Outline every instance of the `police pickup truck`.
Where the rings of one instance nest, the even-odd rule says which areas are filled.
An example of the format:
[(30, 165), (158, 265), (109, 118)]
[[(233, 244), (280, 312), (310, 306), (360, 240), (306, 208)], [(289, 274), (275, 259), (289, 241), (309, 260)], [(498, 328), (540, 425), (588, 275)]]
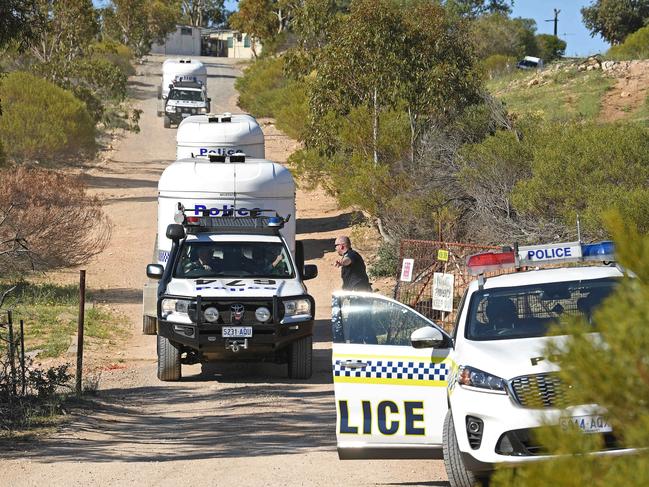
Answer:
[(207, 91), (204, 84), (194, 77), (177, 77), (169, 87), (169, 92), (165, 100), (164, 117), (164, 128), (170, 128), (171, 124), (177, 125), (181, 123), (183, 119), (193, 115), (201, 114), (205, 114), (209, 112), (211, 99), (207, 97)]
[[(633, 452), (619, 445), (601, 410), (594, 405), (577, 406), (565, 404), (563, 387), (557, 376), (558, 367), (543, 355), (550, 341), (560, 344), (567, 336), (546, 336), (549, 327), (558, 323), (561, 315), (589, 315), (614, 288), (623, 274), (615, 265), (587, 265), (541, 269), (546, 264), (614, 260), (612, 243), (584, 244), (578, 242), (520, 248), (516, 251), (473, 255), (468, 260), (469, 271), (479, 277), (469, 285), (459, 307), (453, 332), (450, 336), (437, 325), (411, 308), (392, 299), (369, 293), (338, 292), (334, 294), (332, 311), (333, 341), (332, 367), (337, 411), (337, 445), (340, 459), (419, 458), (443, 458), (451, 487), (470, 487), (489, 476), (497, 464), (514, 465), (544, 459), (542, 450), (535, 440), (535, 430), (550, 422), (558, 425), (572, 420), (587, 434), (602, 435), (607, 450), (597, 453), (614, 455)], [(526, 266), (535, 269), (485, 278), (484, 273)]]

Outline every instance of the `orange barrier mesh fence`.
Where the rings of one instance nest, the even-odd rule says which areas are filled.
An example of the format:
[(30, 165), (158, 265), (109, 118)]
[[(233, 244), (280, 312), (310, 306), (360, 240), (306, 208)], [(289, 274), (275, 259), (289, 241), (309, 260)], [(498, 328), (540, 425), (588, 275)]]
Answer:
[[(400, 244), (399, 272), (395, 289), (394, 298), (399, 301), (412, 307), (422, 314), (443, 325), (446, 331), (451, 331), (456, 315), (458, 305), (467, 287), (477, 277), (469, 275), (466, 265), (467, 257), (473, 254), (491, 250), (499, 250), (501, 247), (483, 246), (463, 243), (419, 240), (402, 240)], [(433, 281), (434, 273), (452, 274), (454, 279), (453, 294), (453, 312), (445, 312), (433, 309)], [(410, 282), (400, 280), (403, 259), (414, 259)]]

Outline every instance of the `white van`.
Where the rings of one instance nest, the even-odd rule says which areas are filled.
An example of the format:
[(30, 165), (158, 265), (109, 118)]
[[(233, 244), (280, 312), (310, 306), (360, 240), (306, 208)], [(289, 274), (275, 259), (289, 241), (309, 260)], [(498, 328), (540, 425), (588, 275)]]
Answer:
[(228, 156), (240, 152), (244, 153), (250, 159), (265, 158), (264, 135), (255, 118), (247, 114), (236, 114), (224, 113), (216, 114), (191, 116), (183, 120), (178, 127), (177, 136), (177, 159), (190, 158), (195, 156), (224, 155)]

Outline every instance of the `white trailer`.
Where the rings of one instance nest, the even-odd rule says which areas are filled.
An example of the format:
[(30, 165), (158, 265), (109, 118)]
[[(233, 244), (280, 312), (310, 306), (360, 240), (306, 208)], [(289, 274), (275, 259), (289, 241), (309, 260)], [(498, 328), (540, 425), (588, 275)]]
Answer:
[(261, 159), (265, 158), (264, 135), (261, 128), (255, 118), (247, 114), (233, 114), (225, 112), (221, 114), (199, 115), (189, 117), (183, 120), (177, 130), (177, 159), (189, 158), (194, 156), (223, 155), (228, 156), (242, 151), (249, 159)]
[(168, 59), (163, 62), (162, 67), (162, 71), (161, 84), (158, 89), (158, 99), (166, 99), (169, 92), (169, 85), (179, 78), (183, 78), (187, 80), (194, 79), (201, 82), (207, 88), (207, 70), (202, 62), (194, 59), (184, 59)]

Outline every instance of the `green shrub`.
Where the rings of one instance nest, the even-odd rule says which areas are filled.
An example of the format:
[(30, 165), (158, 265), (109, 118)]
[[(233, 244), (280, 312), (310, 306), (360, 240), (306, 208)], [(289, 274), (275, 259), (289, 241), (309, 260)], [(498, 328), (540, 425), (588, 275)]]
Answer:
[(17, 161), (36, 160), (49, 162), (82, 154), (88, 155), (95, 152), (95, 128), (94, 123), (84, 103), (79, 100), (71, 93), (45, 80), (24, 72), (12, 72), (0, 81), (0, 97), (3, 102), (3, 114), (0, 118), (0, 140), (6, 148), (7, 155)]
[(649, 191), (646, 182), (649, 178), (649, 140), (646, 129), (634, 124), (608, 125), (567, 123), (563, 124), (551, 124), (541, 130), (532, 144), (532, 178), (519, 182), (512, 192), (514, 207), (528, 217), (562, 221), (568, 227), (574, 227), (578, 214), (582, 222), (582, 229), (594, 238), (606, 237), (608, 233), (604, 230), (602, 215), (606, 210), (617, 209), (624, 219), (634, 224), (644, 233), (649, 233)]
[(394, 277), (397, 271), (399, 262), (397, 245), (383, 241), (378, 249), (375, 262), (369, 267), (369, 274), (371, 278), (384, 277)]
[(539, 56), (547, 63), (563, 56), (567, 45), (566, 42), (553, 35), (547, 34), (540, 34), (536, 36), (539, 47)]
[(236, 82), (236, 87), (239, 92), (239, 106), (246, 111), (257, 117), (271, 117), (276, 119), (277, 127), (293, 138), (301, 138), (303, 133), (308, 114), (308, 107), (305, 82), (288, 79), (284, 72), (284, 60), (280, 58), (262, 58), (253, 63)]
[(92, 46), (92, 57), (98, 59), (103, 59), (118, 67), (123, 74), (127, 76), (135, 75), (135, 70), (131, 62), (133, 55), (131, 49), (124, 45), (110, 41), (97, 43)]
[(643, 59), (649, 58), (649, 26), (645, 26), (627, 37), (623, 43), (618, 45), (612, 46), (607, 52), (606, 57), (615, 60), (620, 60)]
[(516, 57), (499, 54), (494, 54), (485, 59), (482, 63), (482, 67), (490, 79), (512, 72), (515, 67), (517, 61)]

